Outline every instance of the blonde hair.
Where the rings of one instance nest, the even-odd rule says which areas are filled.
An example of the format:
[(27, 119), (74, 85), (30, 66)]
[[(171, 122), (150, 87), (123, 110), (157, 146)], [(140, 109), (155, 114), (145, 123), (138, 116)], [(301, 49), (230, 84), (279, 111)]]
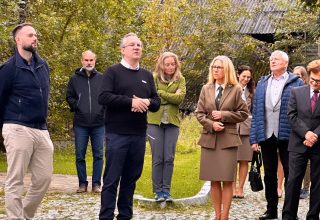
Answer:
[[(168, 83), (172, 81), (176, 81), (180, 79), (182, 76), (181, 69), (181, 65), (179, 59), (177, 55), (171, 52), (163, 52), (158, 59), (157, 64), (156, 62), (155, 73), (156, 75), (159, 80), (165, 83)], [(164, 60), (169, 57), (171, 57), (174, 59), (176, 66), (175, 72), (172, 77), (171, 79), (166, 78), (166, 75), (164, 71)]]
[(301, 73), (301, 78), (304, 82), (306, 85), (308, 82), (308, 77), (307, 72), (305, 68), (306, 67), (301, 66), (297, 66), (293, 69), (293, 73), (296, 75), (297, 75), (296, 72), (297, 71), (299, 71), (300, 75)]
[(220, 56), (216, 56), (211, 62), (209, 67), (208, 80), (207, 84), (214, 84), (215, 82), (215, 80), (212, 75), (212, 67), (217, 60), (221, 61), (222, 63), (224, 74), (224, 84), (227, 85), (237, 85), (238, 83), (236, 75), (234, 66), (232, 62), (229, 57), (222, 55), (218, 55)]

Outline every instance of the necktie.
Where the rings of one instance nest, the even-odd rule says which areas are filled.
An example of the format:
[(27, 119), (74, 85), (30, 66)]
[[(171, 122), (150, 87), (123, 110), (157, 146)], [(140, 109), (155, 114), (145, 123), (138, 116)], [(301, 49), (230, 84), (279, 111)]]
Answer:
[(220, 102), (222, 94), (222, 91), (223, 89), (220, 85), (218, 88), (218, 92), (219, 91), (217, 96), (215, 100), (215, 105), (216, 103), (217, 110), (220, 110)]
[(318, 90), (314, 90), (313, 93), (313, 95), (311, 99), (311, 109), (313, 113), (314, 111), (315, 106), (317, 99), (317, 98), (319, 91)]
[(246, 101), (245, 89), (243, 87), (242, 91), (242, 95), (241, 96), (244, 101)]

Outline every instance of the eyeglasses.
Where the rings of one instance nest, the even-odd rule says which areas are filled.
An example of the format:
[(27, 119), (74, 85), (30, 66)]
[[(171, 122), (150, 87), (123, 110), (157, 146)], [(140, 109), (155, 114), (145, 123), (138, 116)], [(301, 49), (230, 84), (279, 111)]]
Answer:
[(312, 77), (310, 77), (310, 82), (313, 83), (320, 84), (320, 79), (315, 79)]
[(225, 69), (221, 66), (212, 66), (212, 69)]
[(129, 44), (128, 44), (124, 46), (123, 47), (123, 48), (128, 47), (132, 47), (137, 46), (139, 48), (143, 47), (142, 46), (142, 44), (138, 43), (131, 43)]

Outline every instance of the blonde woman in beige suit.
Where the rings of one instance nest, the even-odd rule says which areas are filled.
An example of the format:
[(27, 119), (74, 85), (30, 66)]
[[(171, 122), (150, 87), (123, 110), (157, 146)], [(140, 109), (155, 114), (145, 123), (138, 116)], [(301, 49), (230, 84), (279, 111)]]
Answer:
[(225, 56), (217, 56), (212, 61), (209, 68), (208, 83), (202, 87), (201, 93), (198, 102), (196, 112), (196, 117), (203, 127), (202, 133), (198, 143), (201, 147), (200, 174), (200, 179), (204, 180), (211, 181), (211, 196), (216, 219), (221, 220), (228, 219), (233, 193), (232, 188), (237, 161), (237, 146), (241, 145), (241, 141), (237, 129), (236, 124), (245, 120), (248, 116), (248, 108), (241, 96), (242, 92), (236, 78), (234, 67), (231, 60)]

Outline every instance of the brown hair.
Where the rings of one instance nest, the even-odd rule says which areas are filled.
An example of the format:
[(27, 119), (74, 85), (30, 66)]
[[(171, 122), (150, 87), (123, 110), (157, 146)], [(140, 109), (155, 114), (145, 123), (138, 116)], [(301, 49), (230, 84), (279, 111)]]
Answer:
[(12, 35), (14, 40), (15, 40), (17, 34), (23, 27), (28, 26), (32, 27), (34, 26), (30, 23), (24, 23), (20, 24), (16, 26), (15, 27), (12, 31)]
[(240, 65), (237, 69), (237, 77), (239, 81), (239, 76), (240, 76), (242, 72), (247, 71), (249, 71), (251, 75), (251, 79), (250, 80), (247, 84), (247, 88), (248, 88), (250, 94), (253, 94), (254, 92), (254, 88), (255, 84), (253, 78), (253, 71), (251, 67), (246, 65)]
[(309, 73), (310, 75), (310, 72), (316, 73), (316, 74), (320, 72), (320, 59), (312, 61), (308, 64), (307, 69), (307, 70)]

